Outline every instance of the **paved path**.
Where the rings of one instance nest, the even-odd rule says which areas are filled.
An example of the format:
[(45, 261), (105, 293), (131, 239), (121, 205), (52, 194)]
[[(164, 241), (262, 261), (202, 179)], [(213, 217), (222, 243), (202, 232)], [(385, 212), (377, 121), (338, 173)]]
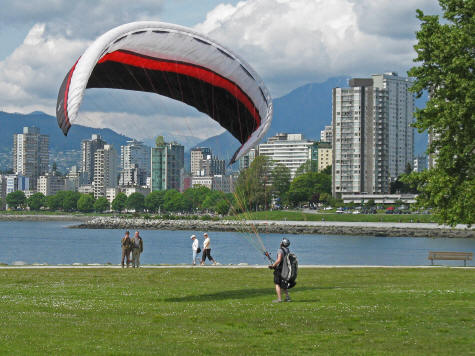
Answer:
[[(429, 265), (425, 266), (380, 266), (374, 265), (370, 266), (364, 265), (300, 265), (299, 268), (319, 268), (323, 269), (338, 268), (374, 268), (397, 269), (421, 269), (444, 268), (471, 269), (475, 269), (473, 266), (435, 266)], [(0, 266), (0, 270), (19, 269), (121, 269), (121, 265), (26, 265), (22, 266)], [(185, 269), (196, 268), (200, 269), (204, 268), (209, 269), (237, 269), (242, 268), (265, 269), (269, 267), (262, 265), (221, 265), (213, 266), (209, 265), (203, 266), (179, 265), (144, 265), (139, 268), (154, 269)]]

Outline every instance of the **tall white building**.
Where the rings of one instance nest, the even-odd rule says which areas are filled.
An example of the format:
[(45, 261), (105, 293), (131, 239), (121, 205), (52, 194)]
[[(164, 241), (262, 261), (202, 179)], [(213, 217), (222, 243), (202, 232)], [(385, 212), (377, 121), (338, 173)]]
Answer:
[(87, 175), (88, 184), (91, 184), (94, 179), (95, 173), (95, 154), (98, 149), (103, 149), (106, 142), (102, 140), (101, 136), (97, 134), (93, 134), (89, 140), (83, 140), (81, 143), (82, 156), (81, 159), (81, 171)]
[(333, 130), (332, 125), (329, 125), (324, 127), (324, 130), (321, 131), (320, 141), (322, 142), (326, 142), (331, 144), (332, 142)]
[(30, 189), (36, 189), (36, 184), (38, 177), (48, 171), (49, 155), (49, 136), (47, 135), (40, 134), (40, 129), (35, 127), (23, 127), (23, 134), (15, 134), (13, 137), (13, 167), (14, 173), (20, 175), (28, 177), (30, 181)]
[(307, 162), (307, 160), (312, 159), (312, 147), (315, 142), (304, 139), (302, 134), (292, 134), (281, 133), (269, 138), (267, 142), (258, 146), (258, 152), (259, 156), (266, 156), (270, 158), (274, 164), (282, 164), (289, 168), (292, 180), (294, 178), (297, 170), (303, 163)]
[(333, 140), (332, 191), (334, 195), (343, 194), (376, 193), (389, 193), (389, 186), (387, 144), (387, 110), (388, 102), (387, 91), (372, 87), (372, 79), (350, 79), (350, 88), (334, 88), (332, 107)]
[(333, 88), (332, 118), (333, 132), (333, 163), (332, 190), (333, 194), (388, 193), (390, 181), (396, 179), (400, 174), (404, 173), (407, 163), (413, 164), (413, 131), (411, 126), (413, 115), (414, 102), (413, 95), (409, 93), (410, 81), (406, 78), (399, 77), (394, 72), (380, 75), (374, 75), (368, 79), (355, 78), (350, 80), (350, 88)]
[(389, 101), (387, 110), (388, 136), (388, 166), (390, 179), (394, 181), (397, 177), (405, 172), (407, 164), (413, 164), (414, 152), (414, 128), (411, 126), (413, 122), (415, 108), (414, 99), (414, 94), (408, 90), (412, 86), (412, 82), (409, 78), (397, 76), (399, 74), (392, 72), (372, 76), (374, 87), (380, 89), (386, 89)]
[(132, 141), (127, 141), (127, 145), (121, 146), (121, 169), (124, 170), (132, 169), (137, 167), (145, 171), (146, 176), (150, 176), (151, 168), (151, 148), (141, 142), (134, 140), (130, 140)]
[(94, 178), (93, 182), (94, 196), (97, 198), (106, 196), (106, 188), (115, 188), (117, 185), (117, 163), (118, 159), (117, 154), (115, 150), (112, 145), (107, 144), (102, 148), (96, 150), (94, 157)]

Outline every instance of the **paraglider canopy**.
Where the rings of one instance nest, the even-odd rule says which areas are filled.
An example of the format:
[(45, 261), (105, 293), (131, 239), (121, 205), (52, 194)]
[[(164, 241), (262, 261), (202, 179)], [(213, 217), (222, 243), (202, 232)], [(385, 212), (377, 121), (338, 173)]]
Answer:
[(66, 136), (77, 115), (86, 88), (113, 88), (157, 93), (185, 103), (208, 115), (231, 133), (242, 145), (235, 153), (230, 163), (232, 163), (254, 147), (266, 133), (272, 120), (272, 101), (268, 90), (257, 74), (245, 61), (229, 50), (207, 37), (185, 27), (165, 23), (148, 21), (130, 23), (115, 28), (102, 35), (90, 45), (66, 75), (59, 91), (56, 110), (58, 125)]

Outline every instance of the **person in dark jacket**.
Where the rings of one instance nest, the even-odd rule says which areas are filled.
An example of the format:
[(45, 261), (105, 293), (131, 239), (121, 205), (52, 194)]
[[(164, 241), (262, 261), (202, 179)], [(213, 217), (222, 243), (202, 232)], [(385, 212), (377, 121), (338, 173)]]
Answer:
[(121, 265), (123, 269), (124, 267), (124, 262), (126, 259), (127, 268), (128, 268), (131, 261), (130, 256), (131, 251), (132, 247), (132, 243), (129, 235), (130, 235), (129, 231), (126, 231), (124, 236), (121, 240), (122, 255), (121, 260)]
[[(283, 261), (285, 256), (290, 253), (288, 247), (290, 246), (290, 242), (287, 238), (283, 238), (281, 242), (280, 247), (277, 252), (277, 260), (272, 264), (267, 267), (274, 270), (274, 281), (277, 299), (272, 301), (275, 303), (279, 303), (282, 302), (281, 293), (282, 288), (281, 287), (282, 280), (281, 278), (281, 274)], [(291, 299), (289, 295), (288, 289), (284, 289), (286, 297), (285, 301), (290, 303)]]

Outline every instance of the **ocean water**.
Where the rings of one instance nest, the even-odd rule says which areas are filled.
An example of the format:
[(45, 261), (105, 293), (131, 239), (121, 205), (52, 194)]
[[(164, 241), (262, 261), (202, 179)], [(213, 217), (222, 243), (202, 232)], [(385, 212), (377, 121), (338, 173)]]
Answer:
[[(297, 254), (300, 264), (334, 265), (429, 265), (428, 251), (448, 251), (475, 252), (475, 239), (445, 238), (374, 237), (365, 236), (292, 234), (260, 234), (262, 241), (272, 256), (275, 256), (282, 237), (287, 237), (291, 242), (290, 250)], [(79, 263), (119, 264), (121, 255), (120, 241), (125, 231), (112, 229), (71, 229), (67, 227), (78, 222), (23, 222), (0, 222), (0, 263), (12, 264), (20, 261), (27, 264), (44, 263), (51, 265)], [(190, 235), (197, 234), (202, 247), (203, 231), (172, 231), (140, 230), (144, 243), (144, 251), (141, 257), (141, 264), (191, 264), (192, 255)], [(261, 252), (254, 247), (258, 237), (235, 232), (211, 232), (211, 254), (220, 264), (233, 264), (246, 263), (250, 265), (266, 265), (267, 261)], [(437, 264), (452, 265), (463, 265), (463, 261), (438, 261)], [(468, 265), (474, 265), (473, 261), (469, 261)]]

